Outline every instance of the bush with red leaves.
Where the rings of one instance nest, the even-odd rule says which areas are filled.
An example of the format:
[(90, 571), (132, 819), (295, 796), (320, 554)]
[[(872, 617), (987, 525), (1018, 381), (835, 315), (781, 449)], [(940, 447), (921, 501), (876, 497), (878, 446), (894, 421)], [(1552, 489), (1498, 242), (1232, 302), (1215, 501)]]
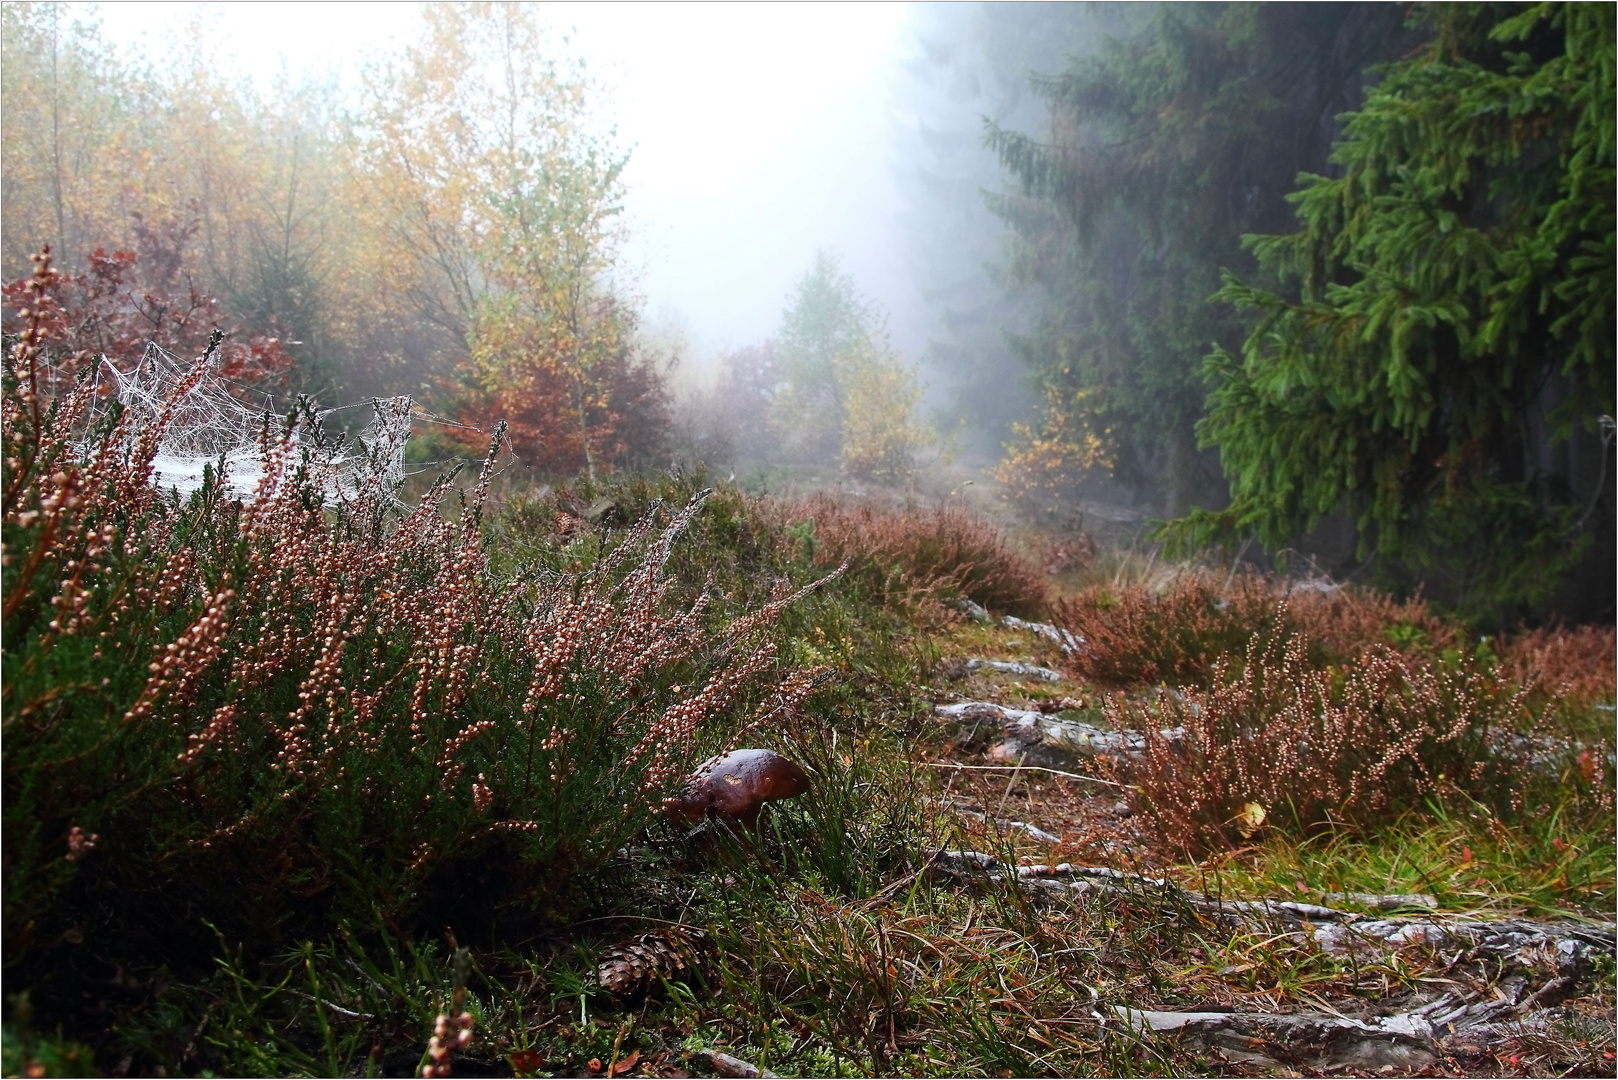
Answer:
[(29, 299), (27, 277), (0, 286), (6, 334), (19, 333), (30, 303), (38, 304), (49, 361), (58, 376), (70, 380), (102, 356), (124, 366), (138, 359), (150, 342), (188, 361), (203, 354), (215, 329), (225, 334), (218, 352), (221, 376), (261, 386), (282, 384), (294, 363), (279, 337), (250, 334), (199, 282), (186, 261), (186, 249), (198, 228), (196, 222), (171, 221), (153, 226), (136, 213), (134, 227), (138, 247), (133, 251), (98, 248), (86, 257), (86, 269), (78, 273), (50, 272), (48, 285), (37, 301)]

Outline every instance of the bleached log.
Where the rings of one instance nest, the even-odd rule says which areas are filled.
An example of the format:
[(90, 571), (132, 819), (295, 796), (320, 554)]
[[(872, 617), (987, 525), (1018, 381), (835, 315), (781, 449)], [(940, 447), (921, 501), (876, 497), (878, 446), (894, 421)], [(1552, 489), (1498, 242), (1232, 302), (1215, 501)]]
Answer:
[[(1137, 757), (1144, 753), (1145, 737), (1137, 731), (1112, 731), (1079, 721), (1067, 720), (1029, 710), (1017, 709), (988, 702), (962, 702), (934, 707), (934, 715), (964, 725), (992, 724), (999, 727), (1008, 742), (1019, 744), (1028, 757), (1028, 763), (1050, 767), (1070, 766), (1079, 760), (1101, 756), (1122, 756)], [(1172, 742), (1183, 738), (1183, 728), (1163, 729), (1163, 736)], [(1004, 749), (999, 757), (1011, 753), (1010, 749)]]
[(998, 661), (973, 658), (966, 661), (967, 670), (971, 671), (987, 669), (1024, 678), (1032, 678), (1050, 682), (1062, 681), (1063, 675), (1052, 669), (1028, 663), (1013, 661)]
[(1441, 916), (1377, 918), (1316, 904), (1287, 900), (1227, 900), (1184, 888), (1168, 880), (1101, 867), (1059, 865), (1008, 866), (989, 854), (967, 851), (941, 851), (931, 861), (939, 871), (957, 878), (995, 882), (1010, 881), (1053, 897), (1074, 897), (1111, 892), (1158, 903), (1167, 908), (1187, 908), (1214, 919), (1266, 928), (1283, 927), (1327, 952), (1345, 956), (1364, 951), (1385, 952), (1415, 945), (1454, 951), (1471, 959), (1538, 959), (1561, 975), (1575, 976), (1599, 957), (1610, 959), (1618, 952), (1618, 926), (1612, 923), (1581, 923), (1563, 919), (1543, 922), (1522, 919), (1480, 920)]
[(1002, 618), (1001, 625), (1007, 628), (1030, 631), (1056, 644), (1066, 654), (1070, 655), (1082, 649), (1085, 643), (1083, 637), (1046, 623), (1030, 622), (1009, 615)]
[(1134, 1032), (1178, 1033), (1180, 1042), (1212, 1051), (1232, 1060), (1270, 1067), (1281, 1065), (1283, 1060), (1316, 1068), (1396, 1069), (1410, 1074), (1433, 1062), (1437, 1056), (1427, 1020), (1413, 1012), (1367, 1021), (1317, 1014), (1278, 1014), (1156, 1011), (1118, 1007), (1115, 1014)]
[(1388, 1070), (1415, 1071), (1443, 1056), (1485, 1054), (1508, 1038), (1550, 1033), (1569, 1026), (1586, 1028), (1590, 1040), (1611, 1039), (1613, 1023), (1570, 1013), (1562, 1009), (1536, 1007), (1543, 1003), (1542, 991), (1524, 996), (1525, 980), (1503, 979), (1492, 998), (1447, 993), (1416, 1008), (1391, 1015), (1361, 1019), (1316, 1012), (1277, 1014), (1238, 1012), (1144, 1010), (1118, 1006), (1112, 1012), (1134, 1032), (1178, 1033), (1182, 1042), (1216, 1052), (1228, 1059), (1261, 1066), (1300, 1065), (1317, 1070)]
[(1436, 897), (1430, 894), (1373, 894), (1354, 892), (1327, 892), (1322, 894), (1322, 903), (1326, 904), (1347, 902), (1376, 911), (1394, 911), (1416, 909), (1435, 911), (1439, 906)]

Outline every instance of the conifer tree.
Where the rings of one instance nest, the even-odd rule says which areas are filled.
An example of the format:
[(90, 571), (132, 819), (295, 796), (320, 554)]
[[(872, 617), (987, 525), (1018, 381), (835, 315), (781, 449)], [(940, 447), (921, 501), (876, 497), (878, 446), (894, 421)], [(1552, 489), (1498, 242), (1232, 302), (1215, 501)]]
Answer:
[(1009, 286), (1005, 224), (986, 203), (985, 192), (1004, 194), (1013, 182), (983, 138), (984, 117), (1012, 130), (1037, 130), (1047, 106), (1029, 87), (1028, 71), (1057, 71), (1069, 57), (1089, 54), (1107, 31), (1115, 31), (1133, 18), (1126, 5), (1070, 4), (918, 4), (911, 9), (916, 57), (905, 65), (904, 108), (916, 121), (896, 134), (897, 159), (906, 164), (893, 173), (905, 206), (898, 218), (909, 274), (928, 316), (928, 335), (922, 362), (939, 381), (935, 391), (949, 424), (959, 426), (964, 451), (998, 455), (1014, 424), (1033, 410), (1038, 401), (1006, 334), (1024, 329), (1038, 304), (1038, 292)]
[(1026, 489), (1055, 494), (1088, 472), (1102, 471), (1144, 492), (1165, 491), (1170, 512), (1222, 502), (1225, 488), (1212, 461), (1198, 457), (1193, 427), (1205, 408), (1200, 363), (1211, 341), (1239, 341), (1242, 324), (1205, 300), (1219, 285), (1219, 267), (1243, 264), (1240, 236), (1256, 229), (1285, 227), (1286, 197), (1300, 170), (1323, 167), (1337, 116), (1358, 99), (1360, 71), (1403, 39), (1399, 12), (1390, 5), (1320, 4), (1165, 4), (1129, 13), (1119, 35), (1056, 75), (1035, 77), (1033, 90), (1049, 104), (1050, 134), (1042, 139), (991, 124), (988, 139), (1021, 185), (1021, 193), (992, 200), (1019, 240), (1012, 278), (1046, 295), (1038, 326), (1015, 343), (1036, 376), (1044, 403), (1040, 422), (1024, 427), (1001, 476)]
[(824, 250), (817, 252), (812, 267), (796, 284), (790, 304), (783, 314), (778, 349), (784, 380), (773, 411), (798, 458), (832, 460), (837, 456), (844, 407), (843, 389), (837, 376), (837, 358), (860, 344), (873, 331), (876, 315), (870, 304), (861, 296), (852, 278), (840, 269), (836, 257)]
[(1594, 435), (1614, 412), (1614, 11), (1610, 5), (1513, 5), (1436, 5), (1423, 13), (1433, 38), (1418, 56), (1388, 65), (1333, 153), (1336, 175), (1307, 175), (1295, 196), (1297, 232), (1246, 238), (1262, 265), (1287, 286), (1271, 291), (1229, 274), (1217, 299), (1232, 302), (1253, 321), (1239, 354), (1217, 348), (1206, 361), (1213, 394), (1200, 437), (1219, 451), (1235, 500), (1220, 513), (1192, 514), (1176, 525), (1176, 536), (1203, 541), (1252, 533), (1278, 546), (1345, 505), (1356, 514), (1364, 549), (1447, 571), (1451, 603), (1498, 617), (1543, 597), (1575, 560), (1612, 505), (1607, 442)]

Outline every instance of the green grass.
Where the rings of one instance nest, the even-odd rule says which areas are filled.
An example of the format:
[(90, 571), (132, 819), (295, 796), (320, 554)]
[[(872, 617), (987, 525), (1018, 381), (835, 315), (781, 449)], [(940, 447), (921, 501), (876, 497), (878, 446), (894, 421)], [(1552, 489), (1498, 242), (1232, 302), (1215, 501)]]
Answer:
[(1422, 811), (1411, 811), (1372, 832), (1342, 829), (1299, 840), (1272, 832), (1245, 850), (1213, 856), (1183, 874), (1188, 883), (1211, 881), (1238, 895), (1289, 897), (1317, 904), (1324, 892), (1433, 894), (1443, 911), (1491, 917), (1527, 916), (1544, 918), (1609, 919), (1617, 899), (1611, 821), (1568, 798), (1559, 805), (1546, 805), (1508, 825), (1477, 804), (1447, 805), (1435, 802)]

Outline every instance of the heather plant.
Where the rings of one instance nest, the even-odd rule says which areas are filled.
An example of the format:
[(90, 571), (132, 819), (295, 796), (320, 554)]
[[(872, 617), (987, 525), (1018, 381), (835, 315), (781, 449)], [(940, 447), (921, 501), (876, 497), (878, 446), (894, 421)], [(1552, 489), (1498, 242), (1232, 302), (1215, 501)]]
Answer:
[[(1278, 584), (1272, 588), (1284, 594), (1288, 623), (1339, 663), (1373, 645), (1389, 645), (1410, 656), (1424, 652), (1434, 656), (1456, 658), (1467, 647), (1463, 623), (1435, 612), (1421, 595), (1400, 601), (1380, 592), (1344, 586), (1298, 588)], [(1479, 660), (1489, 660), (1488, 650), (1472, 649)]]
[(1572, 783), (1598, 799), (1610, 799), (1605, 750), (1580, 755), (1573, 770), (1573, 754), (1534, 734), (1537, 725), (1523, 690), (1511, 687), (1494, 672), (1471, 662), (1432, 664), (1377, 644), (1342, 668), (1311, 663), (1303, 637), (1250, 642), (1242, 665), (1216, 661), (1208, 687), (1161, 695), (1154, 706), (1133, 706), (1117, 695), (1105, 707), (1110, 723), (1143, 730), (1146, 745), (1140, 758), (1116, 770), (1133, 786), (1132, 800), (1170, 835), (1194, 850), (1238, 845), (1269, 824), (1302, 831), (1334, 823), (1365, 825), (1451, 795), (1464, 795), (1505, 818), (1521, 812), (1535, 779)]
[(1085, 646), (1069, 657), (1076, 675), (1097, 684), (1118, 686), (1153, 682), (1196, 683), (1205, 679), (1220, 656), (1243, 649), (1250, 636), (1272, 634), (1277, 628), (1272, 603), (1260, 584), (1245, 576), (1232, 581), (1232, 589), (1222, 590), (1201, 575), (1187, 574), (1175, 577), (1161, 593), (1137, 586), (1121, 588), (1093, 587), (1054, 605), (1053, 620), (1083, 640)]
[(1409, 653), (1456, 651), (1461, 643), (1458, 628), (1431, 612), (1421, 599), (1400, 602), (1377, 594), (1336, 586), (1297, 585), (1251, 573), (1232, 574), (1222, 583), (1210, 574), (1188, 569), (1175, 575), (1160, 590), (1141, 585), (1091, 587), (1054, 605), (1052, 620), (1084, 639), (1084, 647), (1069, 655), (1069, 666), (1078, 677), (1103, 685), (1122, 686), (1162, 682), (1174, 685), (1206, 686), (1221, 660), (1241, 661), (1251, 640), (1265, 641), (1298, 635), (1307, 640), (1315, 663), (1342, 662), (1374, 644), (1389, 644)]
[[(679, 605), (705, 596), (707, 619), (716, 630), (735, 617), (769, 602), (779, 589), (795, 589), (843, 569), (802, 599), (780, 611), (770, 629), (784, 666), (828, 669), (805, 704), (805, 712), (850, 734), (870, 725), (889, 729), (910, 724), (918, 667), (918, 635), (909, 618), (917, 613), (897, 603), (903, 599), (874, 586), (860, 551), (850, 551), (846, 566), (830, 563), (804, 539), (815, 527), (807, 521), (795, 521), (779, 504), (720, 481), (666, 564), (671, 600)], [(512, 495), (485, 519), (484, 530), (496, 572), (573, 572), (616, 548), (624, 534), (622, 523), (679, 503), (710, 484), (704, 473), (673, 472), (654, 475), (615, 474), (593, 482), (584, 476), (560, 487)], [(828, 842), (839, 843), (845, 830), (827, 825)], [(809, 752), (795, 735), (790, 741), (795, 755)]]
[(992, 523), (957, 505), (884, 509), (865, 504), (852, 504), (823, 494), (776, 508), (786, 530), (815, 566), (830, 568), (849, 560), (848, 577), (868, 590), (880, 602), (905, 611), (942, 614), (942, 605), (965, 597), (996, 612), (1032, 617), (1042, 613), (1047, 601), (1047, 584), (1037, 565), (1015, 549)]
[(1567, 707), (1584, 708), (1604, 704), (1610, 709), (1615, 700), (1615, 662), (1618, 658), (1618, 633), (1613, 626), (1586, 625), (1571, 628), (1545, 627), (1509, 636), (1499, 643), (1500, 661), (1505, 675), (1521, 686), (1532, 686), (1540, 695), (1557, 694)]
[[(836, 583), (784, 616), (793, 632), (826, 623), (816, 605), (841, 604), (858, 621), (874, 618), (915, 617), (934, 622), (954, 617), (953, 603), (965, 597), (998, 611), (1033, 617), (1044, 609), (1048, 588), (1038, 567), (1018, 551), (992, 523), (958, 506), (878, 508), (820, 495), (790, 502), (749, 495), (730, 485), (718, 483), (703, 517), (690, 525), (690, 542), (672, 555), (671, 572), (682, 595), (705, 589), (715, 597), (715, 612), (738, 610), (763, 598), (776, 580), (801, 581), (848, 564)], [(512, 567), (525, 564), (560, 570), (580, 565), (619, 542), (616, 524), (639, 515), (658, 498), (674, 501), (708, 482), (701, 472), (690, 475), (622, 476), (594, 483), (584, 478), (542, 493), (522, 493), (505, 500), (487, 525), (497, 564)]]
[[(785, 674), (766, 628), (796, 596), (781, 588), (753, 612), (711, 627), (704, 595), (671, 605), (666, 567), (678, 537), (703, 507), (701, 492), (661, 524), (648, 514), (610, 551), (574, 572), (491, 575), (480, 529), (490, 470), (461, 501), (458, 522), (438, 512), (454, 490), (446, 477), (417, 508), (396, 517), (369, 495), (329, 507), (314, 481), (321, 445), (305, 425), (266, 422), (257, 492), (236, 501), (217, 471), (186, 501), (149, 485), (151, 462), (173, 409), (142, 428), (116, 409), (99, 415), (91, 383), (48, 401), (36, 385), (48, 328), (34, 316), (8, 356), (4, 389), (4, 918), (7, 973), (46, 971), (69, 942), (106, 952), (210, 950), (203, 920), (258, 952), (352, 919), (362, 925), (456, 924), (476, 936), (503, 911), (566, 912), (585, 879), (654, 819), (656, 807), (690, 767), (699, 741), (785, 718), (812, 689), (812, 673)], [(175, 391), (171, 406), (206, 374), (209, 353)]]

